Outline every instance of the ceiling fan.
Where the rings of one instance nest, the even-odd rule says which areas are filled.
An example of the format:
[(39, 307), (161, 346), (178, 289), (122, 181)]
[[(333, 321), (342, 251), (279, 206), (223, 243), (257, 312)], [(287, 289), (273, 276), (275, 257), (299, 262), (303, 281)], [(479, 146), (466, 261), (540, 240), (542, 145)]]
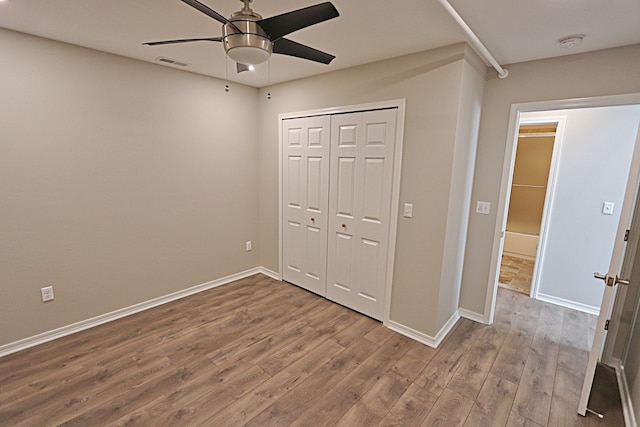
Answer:
[(339, 16), (338, 12), (331, 2), (326, 2), (296, 10), (264, 19), (250, 8), (251, 0), (241, 0), (245, 5), (240, 11), (236, 12), (228, 19), (197, 0), (183, 0), (181, 1), (223, 24), (222, 37), (180, 39), (142, 43), (151, 46), (202, 41), (222, 42), (227, 55), (237, 63), (237, 72), (249, 70), (251, 66), (264, 62), (273, 53), (297, 57), (325, 64), (329, 64), (335, 56), (285, 38), (284, 36), (301, 29)]

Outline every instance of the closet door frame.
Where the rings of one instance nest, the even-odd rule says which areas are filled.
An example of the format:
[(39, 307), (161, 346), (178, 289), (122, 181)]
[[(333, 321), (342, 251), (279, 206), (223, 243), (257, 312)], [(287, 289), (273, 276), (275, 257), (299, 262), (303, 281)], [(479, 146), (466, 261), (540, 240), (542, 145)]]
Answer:
[(296, 118), (359, 112), (384, 109), (396, 109), (396, 127), (394, 157), (390, 217), (389, 241), (387, 257), (387, 264), (385, 282), (385, 289), (383, 321), (385, 324), (389, 321), (390, 307), (392, 289), (398, 220), (400, 211), (400, 182), (402, 161), (403, 139), (405, 116), (405, 99), (392, 100), (379, 102), (344, 106), (279, 114), (278, 119), (278, 166), (279, 170), (278, 193), (278, 231), (279, 279), (282, 280), (282, 274), (284, 270), (283, 259), (283, 196), (282, 192), (283, 184), (283, 148), (282, 144), (283, 138), (282, 130), (283, 120)]

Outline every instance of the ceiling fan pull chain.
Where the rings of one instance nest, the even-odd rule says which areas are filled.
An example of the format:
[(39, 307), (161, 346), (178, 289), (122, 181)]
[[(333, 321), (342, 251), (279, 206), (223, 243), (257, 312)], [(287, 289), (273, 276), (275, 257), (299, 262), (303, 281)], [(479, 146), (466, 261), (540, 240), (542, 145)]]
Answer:
[(229, 92), (230, 90), (228, 78), (228, 56), (225, 55), (225, 92)]
[[(271, 64), (270, 59), (269, 57), (268, 64), (268, 79), (267, 86), (270, 86), (271, 82), (271, 78), (270, 80), (271, 74)], [(271, 99), (271, 94), (270, 91), (267, 95), (267, 99)]]

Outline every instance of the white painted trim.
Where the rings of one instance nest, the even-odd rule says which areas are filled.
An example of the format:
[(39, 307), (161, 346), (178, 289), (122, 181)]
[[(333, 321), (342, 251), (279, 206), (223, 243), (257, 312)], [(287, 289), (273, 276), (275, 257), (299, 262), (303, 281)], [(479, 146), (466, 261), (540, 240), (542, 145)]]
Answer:
[(320, 109), (286, 113), (282, 113), (277, 116), (280, 122), (285, 119), (316, 116), (323, 115), (329, 115), (346, 113), (361, 112), (380, 109), (385, 109), (396, 108), (404, 110), (404, 107), (406, 102), (405, 98), (385, 101), (362, 104), (357, 104)]
[(278, 265), (281, 280), (282, 280), (284, 268), (283, 249), (283, 211), (282, 207), (283, 201), (283, 158), (283, 132), (282, 134), (283, 120), (285, 119), (284, 114), (280, 114), (278, 118)]
[(623, 366), (620, 364), (616, 364), (615, 369), (619, 391), (621, 399), (623, 414), (626, 427), (638, 427), (630, 391)]
[(460, 317), (468, 319), (478, 323), (485, 324), (485, 320), (483, 315), (481, 313), (477, 313), (472, 311), (461, 308), (459, 310)]
[(592, 306), (575, 302), (573, 301), (550, 295), (541, 293), (538, 293), (536, 299), (546, 302), (583, 312), (597, 316), (598, 316), (600, 311), (599, 307)]
[(283, 220), (282, 199), (282, 121), (288, 119), (358, 112), (385, 109), (396, 109), (396, 127), (391, 205), (388, 252), (387, 257), (387, 275), (385, 279), (385, 297), (383, 315), (383, 323), (389, 322), (393, 277), (393, 270), (395, 263), (395, 256), (400, 198), (400, 188), (403, 144), (404, 138), (405, 116), (406, 100), (401, 98), (393, 100), (328, 108), (278, 114), (278, 222), (278, 252), (280, 273), (284, 270), (283, 259), (282, 224)]
[(484, 310), (484, 323), (489, 324), (493, 323), (499, 278), (501, 258), (503, 252), (504, 244), (503, 232), (506, 228), (506, 219), (508, 211), (509, 193), (512, 182), (512, 172), (515, 162), (515, 149), (517, 145), (518, 124), (520, 119), (520, 113), (513, 104), (510, 111), (510, 117), (508, 129), (508, 139), (506, 145), (502, 171), (501, 186), (498, 202), (496, 209), (496, 223), (493, 241), (487, 292)]
[(271, 270), (264, 267), (258, 267), (256, 273), (261, 273), (275, 280), (282, 281), (282, 279), (281, 274)]
[[(540, 276), (544, 266), (548, 232), (550, 223), (550, 218), (553, 207), (557, 181), (561, 160), (562, 147), (564, 143), (564, 135), (567, 119), (566, 115), (551, 115), (543, 118), (527, 119), (521, 118), (518, 124), (518, 131), (521, 124), (530, 124), (553, 123), (557, 124), (553, 146), (552, 155), (547, 183), (547, 190), (545, 195), (536, 254), (530, 290), (530, 296), (537, 299), (540, 281)], [(505, 229), (506, 227), (506, 216), (505, 218)], [(513, 175), (513, 168), (510, 175)], [(515, 162), (515, 152), (514, 154), (514, 164)], [(508, 217), (508, 207), (506, 214)]]
[(500, 193), (496, 212), (497, 218), (494, 233), (491, 261), (486, 294), (484, 313), (485, 323), (492, 324), (494, 315), (499, 271), (499, 258), (503, 249), (503, 240), (501, 236), (506, 220), (506, 215), (508, 192), (511, 182), (510, 172), (513, 166), (512, 162), (516, 159), (513, 153), (517, 138), (517, 131), (521, 113), (526, 112), (580, 108), (626, 105), (640, 104), (640, 93), (626, 94), (596, 97), (554, 100), (511, 104), (504, 160)]
[(260, 273), (264, 274), (277, 280), (277, 274), (263, 267), (257, 267), (179, 291), (136, 304), (101, 315), (68, 325), (7, 344), (0, 346), (0, 357), (4, 356), (41, 344), (104, 324), (131, 315), (195, 294), (220, 286)]
[(396, 120), (396, 135), (392, 184), (390, 226), (388, 239), (387, 270), (385, 300), (383, 316), (383, 322), (389, 321), (394, 269), (399, 209), (400, 205), (400, 194), (401, 174), (405, 119), (405, 99), (393, 101), (397, 109)]
[(428, 335), (409, 327), (394, 321), (390, 320), (384, 323), (385, 326), (394, 331), (421, 343), (436, 349), (456, 324), (460, 317), (459, 313), (456, 311), (452, 316), (434, 337)]

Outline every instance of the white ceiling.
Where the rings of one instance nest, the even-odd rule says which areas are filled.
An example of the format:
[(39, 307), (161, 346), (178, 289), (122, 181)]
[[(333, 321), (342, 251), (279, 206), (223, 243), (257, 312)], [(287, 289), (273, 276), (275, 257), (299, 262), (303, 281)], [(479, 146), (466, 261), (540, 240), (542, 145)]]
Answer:
[[(259, 87), (447, 45), (467, 40), (465, 34), (437, 0), (331, 0), (340, 13), (341, 17), (289, 34), (288, 38), (335, 55), (336, 59), (328, 66), (281, 55), (273, 55), (269, 62), (258, 66), (255, 71), (236, 74), (234, 62), (226, 59), (221, 43), (206, 42), (148, 47), (143, 42), (171, 39), (221, 36), (221, 24), (178, 0), (0, 0), (0, 27), (155, 63), (158, 55), (191, 64), (188, 68), (165, 65), (224, 79)], [(640, 0), (449, 0), (453, 6), (501, 64), (506, 64), (640, 43)], [(251, 7), (265, 18), (321, 2), (324, 0), (255, 0)], [(205, 4), (226, 17), (243, 6), (239, 0), (200, 0)], [(584, 44), (572, 49), (559, 48), (558, 39), (576, 33), (585, 35)]]

